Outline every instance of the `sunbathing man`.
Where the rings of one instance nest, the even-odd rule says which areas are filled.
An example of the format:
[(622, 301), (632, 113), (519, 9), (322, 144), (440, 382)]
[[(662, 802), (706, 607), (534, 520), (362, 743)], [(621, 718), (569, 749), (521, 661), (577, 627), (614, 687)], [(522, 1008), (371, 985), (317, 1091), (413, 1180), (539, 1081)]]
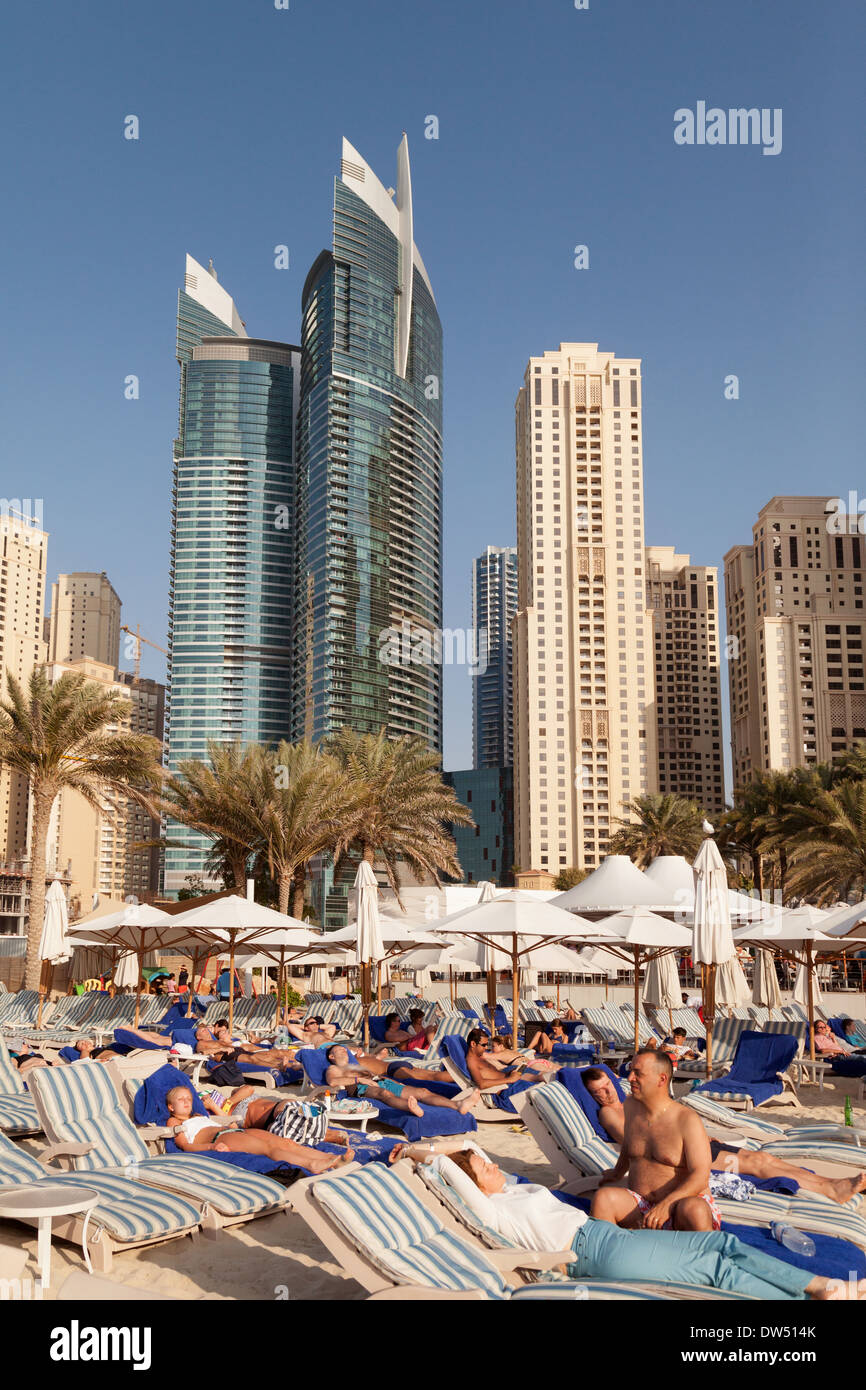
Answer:
[[(430, 1081), (438, 1083), (452, 1084), (452, 1078), (445, 1068), (432, 1069), (414, 1065), (408, 1062), (401, 1064), (397, 1058), (391, 1057), (385, 1050), (375, 1055), (354, 1051), (357, 1066), (377, 1077), (388, 1076), (399, 1081)], [(350, 1062), (349, 1050), (343, 1045), (332, 1045), (327, 1051), (326, 1058), (335, 1065), (340, 1066)], [(340, 1060), (344, 1055), (345, 1061)]]
[(436, 1144), (398, 1145), (388, 1157), (393, 1161), (406, 1157), (441, 1165), (445, 1155), (469, 1178), (479, 1194), (474, 1201), (471, 1187), (460, 1192), (475, 1213), (512, 1245), (528, 1250), (572, 1252), (573, 1258), (566, 1267), (570, 1278), (689, 1284), (732, 1291), (767, 1300), (812, 1298), (819, 1301), (866, 1300), (866, 1279), (859, 1282), (827, 1279), (769, 1256), (722, 1232), (692, 1232), (622, 1231), (563, 1202), (542, 1185), (517, 1182), (499, 1168), (471, 1141), (458, 1145), (452, 1140)]
[[(175, 1142), (184, 1152), (233, 1151), (265, 1155), (276, 1162), (289, 1163), (317, 1174), (352, 1161), (354, 1154), (346, 1131), (332, 1129), (327, 1125), (327, 1113), (296, 1101), (270, 1101), (248, 1098), (235, 1105), (231, 1117), (193, 1116), (193, 1092), (186, 1085), (171, 1088), (166, 1096), (169, 1127), (176, 1129)], [(323, 1141), (346, 1146), (346, 1155), (338, 1156), (323, 1153), (310, 1146)]]
[(252, 1037), (246, 1041), (232, 1038), (227, 1019), (222, 1019), (213, 1025), (213, 1033), (216, 1043), (226, 1045), (236, 1053), (238, 1061), (282, 1070), (295, 1064), (293, 1054), (285, 1050), (263, 1044), (258, 1038)]
[(839, 1056), (848, 1055), (853, 1049), (847, 1042), (843, 1042), (835, 1036), (829, 1024), (822, 1020), (816, 1020), (814, 1026), (814, 1042), (816, 1051), (825, 1056)]
[(289, 1033), (307, 1047), (320, 1047), (326, 1045), (337, 1033), (336, 1025), (330, 1023), (324, 1024), (320, 1016), (308, 1015), (301, 1024), (291, 1022), (287, 1025)]
[[(804, 1190), (816, 1192), (842, 1204), (849, 1201), (860, 1192), (866, 1190), (866, 1172), (850, 1179), (833, 1179), (821, 1176), (786, 1162), (768, 1153), (747, 1149), (710, 1139), (711, 1163), (718, 1169), (760, 1179), (784, 1178), (793, 1179)], [(590, 1094), (599, 1105), (598, 1119), (614, 1143), (622, 1145), (625, 1128), (625, 1108), (608, 1076), (598, 1068), (589, 1068), (582, 1073), (582, 1078)]]
[(421, 1102), (430, 1106), (453, 1109), (462, 1115), (468, 1112), (479, 1098), (477, 1090), (456, 1101), (437, 1095), (423, 1087), (405, 1086), (385, 1076), (377, 1075), (360, 1064), (351, 1064), (346, 1047), (335, 1046), (329, 1049), (327, 1055), (329, 1063), (325, 1076), (326, 1084), (337, 1089), (345, 1088), (350, 1095), (379, 1101), (400, 1110), (404, 1110), (423, 1118)]
[[(699, 1115), (674, 1100), (670, 1094), (671, 1062), (664, 1052), (638, 1052), (628, 1073), (632, 1096), (623, 1103), (621, 1129), (616, 1111), (608, 1103), (602, 1109), (613, 1112), (600, 1121), (606, 1129), (609, 1118), (622, 1146), (618, 1164), (602, 1177), (592, 1204), (592, 1215), (628, 1227), (670, 1228), (682, 1230), (719, 1229), (721, 1218), (708, 1189), (712, 1159), (711, 1145)], [(850, 1180), (828, 1180), (750, 1151), (735, 1150), (722, 1162), (726, 1170), (759, 1177), (788, 1176), (806, 1187), (844, 1203), (866, 1188), (866, 1174)], [(590, 1080), (591, 1095), (601, 1083)], [(628, 1187), (619, 1184), (627, 1175)]]
[[(469, 1074), (475, 1086), (482, 1091), (489, 1089), (494, 1086), (501, 1086), (503, 1082), (503, 1069), (495, 1065), (486, 1055), (489, 1042), (487, 1034), (481, 1029), (473, 1029), (466, 1039), (466, 1063)], [(518, 1078), (531, 1084), (542, 1081), (544, 1076), (531, 1071), (528, 1075)]]

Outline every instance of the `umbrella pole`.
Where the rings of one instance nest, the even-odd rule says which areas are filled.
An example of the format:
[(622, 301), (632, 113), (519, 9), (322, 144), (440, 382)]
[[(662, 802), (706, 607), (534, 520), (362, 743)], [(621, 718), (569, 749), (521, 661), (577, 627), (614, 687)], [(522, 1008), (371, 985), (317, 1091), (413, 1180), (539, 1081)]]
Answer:
[(636, 1054), (639, 1049), (639, 960), (640, 948), (636, 945), (634, 948), (634, 1048)]
[(39, 990), (38, 1006), (37, 1023), (36, 1027), (41, 1029), (42, 1023), (42, 1016), (46, 990), (47, 961), (43, 960), (41, 964), (41, 972)]
[(139, 1028), (141, 997), (143, 968), (143, 953), (137, 953), (138, 971), (138, 982), (135, 1013), (134, 1018), (134, 1029)]
[(455, 1001), (453, 973), (453, 967), (449, 965), (449, 981), (450, 1001), (453, 1007)]
[(513, 1030), (512, 1047), (516, 1049), (518, 1045), (519, 1031), (519, 974), (518, 951), (518, 940), (517, 935), (513, 933), (512, 962), (512, 986)]
[(230, 990), (229, 999), (229, 1027), (230, 1033), (233, 1033), (234, 991), (235, 955), (235, 937), (233, 932), (232, 934), (230, 948), (230, 979), (229, 986)]
[(702, 972), (704, 976), (704, 1019), (706, 1035), (706, 1075), (709, 1080), (712, 1074), (712, 1038), (715, 1008), (715, 986), (716, 968), (715, 964), (707, 964), (702, 967)]
[(808, 995), (808, 1008), (810, 1043), (810, 1059), (815, 1062), (814, 1021), (813, 973), (812, 945), (808, 940), (805, 944), (806, 950), (806, 960)]
[(559, 1013), (560, 1007), (560, 975), (557, 971), (556, 978), (556, 988), (557, 1010)]
[(365, 1053), (369, 1053), (370, 1037), (369, 1015), (372, 991), (372, 963), (361, 963), (361, 980), (362, 1002), (364, 1017), (364, 1025), (363, 1032)]

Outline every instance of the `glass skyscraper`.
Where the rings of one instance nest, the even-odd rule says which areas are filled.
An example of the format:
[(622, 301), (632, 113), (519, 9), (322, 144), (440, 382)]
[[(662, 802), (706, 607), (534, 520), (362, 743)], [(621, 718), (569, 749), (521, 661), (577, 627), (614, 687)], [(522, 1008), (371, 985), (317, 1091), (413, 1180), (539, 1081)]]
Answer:
[[(177, 354), (180, 365), (180, 417), (175, 449), (171, 550), (167, 743), (169, 769), (174, 772), (182, 758), (205, 758), (207, 739), (272, 742), (290, 733), (292, 575), (294, 564), (295, 427), (300, 386), (300, 349), (286, 344), (249, 338), (233, 302), (210, 271), (187, 256), (185, 286), (178, 299)], [(184, 886), (186, 875), (201, 873), (209, 844), (181, 826), (168, 823), (164, 888), (171, 893)]]
[(511, 622), (517, 611), (517, 552), (515, 547), (488, 546), (483, 554), (473, 561), (472, 582), (472, 608), (476, 650), (486, 651), (486, 667), (473, 675), (473, 764), (475, 768), (511, 767), (513, 760), (513, 699)]
[(431, 748), (441, 750), (441, 667), (436, 657), (441, 620), (442, 333), (429, 279), (414, 242), (411, 180), (406, 136), (398, 151), (397, 190), (386, 190), (354, 147), (343, 141), (341, 175), (335, 181), (333, 250), (321, 253), (309, 272), (302, 296), (303, 363), (298, 426), (297, 558), (294, 619), (293, 736), (317, 739), (347, 723), (359, 732), (420, 735)]

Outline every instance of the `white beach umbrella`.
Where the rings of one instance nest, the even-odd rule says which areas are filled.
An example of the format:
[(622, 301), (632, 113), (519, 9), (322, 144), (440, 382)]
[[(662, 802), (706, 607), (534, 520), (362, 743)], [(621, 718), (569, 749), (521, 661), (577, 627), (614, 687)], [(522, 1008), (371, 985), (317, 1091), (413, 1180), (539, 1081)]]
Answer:
[(704, 1021), (707, 1035), (706, 1075), (711, 1076), (712, 1060), (712, 1035), (715, 1011), (716, 969), (736, 954), (732, 932), (726, 869), (711, 834), (707, 834), (693, 864), (695, 889), (693, 963), (702, 965)]
[(361, 967), (362, 995), (364, 1010), (364, 1037), (365, 1047), (369, 1047), (369, 1014), (372, 998), (372, 965), (385, 959), (386, 951), (382, 937), (378, 906), (378, 886), (372, 867), (366, 860), (361, 860), (353, 883), (357, 893), (357, 915), (356, 964)]
[(312, 967), (309, 982), (309, 986), (310, 992), (316, 992), (324, 994), (330, 994), (332, 986), (330, 970), (324, 965), (317, 965)]
[(814, 963), (816, 955), (823, 953), (839, 954), (840, 940), (824, 933), (823, 926), (829, 914), (811, 906), (806, 905), (778, 913), (771, 920), (740, 929), (734, 936), (735, 941), (745, 940), (753, 944), (774, 947), (789, 959), (805, 969), (799, 984), (803, 1003), (807, 1008), (810, 1026), (810, 1055), (814, 1061), (814, 996), (817, 986), (814, 976)]
[(772, 1009), (781, 1008), (781, 995), (773, 956), (771, 951), (755, 946), (752, 993), (752, 1003)]
[(76, 921), (74, 927), (76, 943), (135, 953), (138, 969), (137, 986), (138, 990), (134, 1023), (137, 1028), (140, 1014), (141, 976), (145, 958), (155, 951), (170, 950), (181, 952), (195, 951), (199, 944), (195, 935), (185, 926), (179, 924), (179, 918), (146, 904), (131, 902), (119, 911), (101, 915), (97, 912)]
[(692, 935), (688, 929), (642, 906), (635, 906), (604, 918), (597, 924), (611, 934), (610, 941), (605, 943), (605, 949), (623, 956), (634, 973), (635, 1051), (639, 1046), (639, 973), (641, 962), (646, 963), (666, 949), (682, 949), (691, 945)]
[(717, 967), (715, 1000), (717, 1005), (732, 1008), (748, 1003), (751, 998), (751, 991), (743, 969), (735, 953), (731, 958)]
[(534, 998), (538, 990), (538, 971), (533, 968), (521, 965), (520, 972), (520, 994), (527, 998)]
[(54, 966), (65, 962), (71, 958), (71, 951), (66, 940), (68, 924), (68, 915), (66, 897), (61, 883), (58, 878), (54, 878), (46, 891), (43, 924), (40, 939), (41, 976), (40, 980), (37, 1027), (41, 1027), (44, 998), (49, 989)]
[(646, 968), (643, 992), (643, 1002), (646, 1006), (668, 1010), (670, 1029), (673, 1030), (672, 1009), (681, 1007), (682, 995), (675, 952), (667, 952), (650, 960)]
[(823, 1006), (823, 1001), (818, 980), (815, 973), (805, 961), (801, 961), (797, 967), (793, 990), (793, 1000), (807, 1008), (810, 1016), (810, 1032), (814, 1025), (814, 1008)]
[(132, 951), (121, 951), (118, 956), (113, 973), (114, 984), (118, 989), (123, 988), (137, 989), (139, 981), (139, 965), (137, 955)]

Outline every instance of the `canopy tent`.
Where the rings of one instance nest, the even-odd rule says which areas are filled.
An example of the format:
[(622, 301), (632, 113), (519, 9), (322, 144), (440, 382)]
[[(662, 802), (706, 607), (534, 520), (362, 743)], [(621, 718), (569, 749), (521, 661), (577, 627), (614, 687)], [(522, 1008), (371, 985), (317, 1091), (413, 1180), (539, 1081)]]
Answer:
[[(656, 857), (645, 871), (644, 878), (653, 884), (658, 895), (678, 904), (676, 919), (686, 924), (693, 921), (695, 899), (694, 868), (683, 856), (666, 855)], [(727, 893), (731, 920), (740, 923), (756, 920), (765, 920), (779, 910), (774, 905), (727, 887)]]
[(659, 890), (625, 855), (608, 855), (600, 865), (580, 883), (550, 901), (550, 906), (581, 914), (608, 914), (639, 906), (647, 907), (656, 912), (675, 912), (678, 906), (677, 901)]

